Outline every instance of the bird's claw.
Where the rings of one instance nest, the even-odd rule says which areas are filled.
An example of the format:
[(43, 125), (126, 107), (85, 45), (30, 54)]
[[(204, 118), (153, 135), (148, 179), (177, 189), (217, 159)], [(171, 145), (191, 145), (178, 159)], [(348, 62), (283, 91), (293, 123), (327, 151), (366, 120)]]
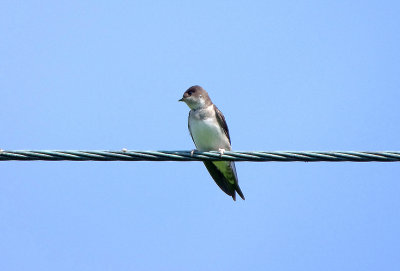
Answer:
[(224, 155), (225, 149), (223, 149), (219, 148), (218, 152), (220, 153), (220, 157), (222, 157), (223, 153)]
[(198, 151), (195, 149), (194, 148), (191, 152), (191, 157), (193, 157), (195, 151)]
[(121, 152), (122, 151), (123, 152), (127, 152), (128, 150), (126, 148), (122, 148)]

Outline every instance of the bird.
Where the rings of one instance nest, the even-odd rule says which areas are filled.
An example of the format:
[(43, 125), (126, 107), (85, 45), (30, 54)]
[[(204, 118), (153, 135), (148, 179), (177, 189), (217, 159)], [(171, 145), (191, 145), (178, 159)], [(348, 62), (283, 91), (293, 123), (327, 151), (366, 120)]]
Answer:
[[(186, 103), (190, 109), (188, 120), (188, 128), (193, 141), (197, 150), (204, 151), (218, 151), (221, 155), (226, 151), (231, 151), (231, 141), (227, 124), (223, 114), (211, 100), (206, 90), (197, 84), (189, 88), (184, 92), (183, 97), (178, 101)], [(215, 182), (223, 192), (232, 197), (233, 200), (236, 201), (236, 192), (244, 200), (246, 200), (239, 186), (235, 163), (232, 161), (202, 161)], [(193, 149), (192, 156), (194, 151)]]

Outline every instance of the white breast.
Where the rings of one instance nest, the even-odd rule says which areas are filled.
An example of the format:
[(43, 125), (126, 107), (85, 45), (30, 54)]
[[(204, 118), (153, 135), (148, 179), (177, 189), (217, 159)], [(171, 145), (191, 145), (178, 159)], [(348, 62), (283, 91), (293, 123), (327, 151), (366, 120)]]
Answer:
[(229, 141), (222, 128), (220, 127), (214, 113), (209, 117), (202, 117), (198, 114), (194, 113), (191, 113), (189, 119), (189, 125), (191, 133), (197, 149), (203, 151), (209, 151), (214, 150), (216, 151), (220, 149), (230, 150), (231, 149)]

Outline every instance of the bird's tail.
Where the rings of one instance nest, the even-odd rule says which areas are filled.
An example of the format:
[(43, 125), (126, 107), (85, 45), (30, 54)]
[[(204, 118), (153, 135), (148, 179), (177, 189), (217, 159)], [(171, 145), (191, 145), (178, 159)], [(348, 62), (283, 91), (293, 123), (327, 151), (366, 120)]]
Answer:
[[(241, 190), (237, 182), (235, 185), (235, 189), (239, 196), (244, 200), (245, 200), (245, 198), (242, 191)], [(233, 200), (237, 201), (236, 200), (236, 198), (235, 191), (232, 196)]]
[[(234, 178), (234, 182), (231, 182), (217, 167), (212, 161), (203, 161), (207, 169), (212, 177), (216, 183), (224, 192), (230, 196), (236, 201), (236, 191), (242, 199), (245, 200), (245, 198), (238, 184), (238, 181), (234, 162), (230, 162), (229, 166), (231, 167), (233, 175), (232, 178)], [(220, 162), (215, 162), (218, 163), (222, 163)]]

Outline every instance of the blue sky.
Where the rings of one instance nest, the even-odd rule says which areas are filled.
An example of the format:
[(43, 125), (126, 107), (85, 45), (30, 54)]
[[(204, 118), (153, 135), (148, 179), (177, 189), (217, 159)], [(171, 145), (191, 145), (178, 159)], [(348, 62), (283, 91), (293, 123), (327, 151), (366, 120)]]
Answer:
[[(0, 5), (0, 117), (1, 123), (0, 148), (10, 150), (30, 149), (117, 150), (190, 150), (194, 147), (187, 129), (188, 106), (176, 102), (190, 85), (199, 84), (205, 88), (227, 119), (234, 150), (363, 150), (368, 151), (399, 150), (400, 86), (400, 5), (397, 1), (38, 1), (3, 1)], [(239, 182), (247, 200), (234, 202), (217, 187), (200, 162), (0, 162), (0, 270), (400, 270), (399, 169), (399, 163), (237, 163)]]

